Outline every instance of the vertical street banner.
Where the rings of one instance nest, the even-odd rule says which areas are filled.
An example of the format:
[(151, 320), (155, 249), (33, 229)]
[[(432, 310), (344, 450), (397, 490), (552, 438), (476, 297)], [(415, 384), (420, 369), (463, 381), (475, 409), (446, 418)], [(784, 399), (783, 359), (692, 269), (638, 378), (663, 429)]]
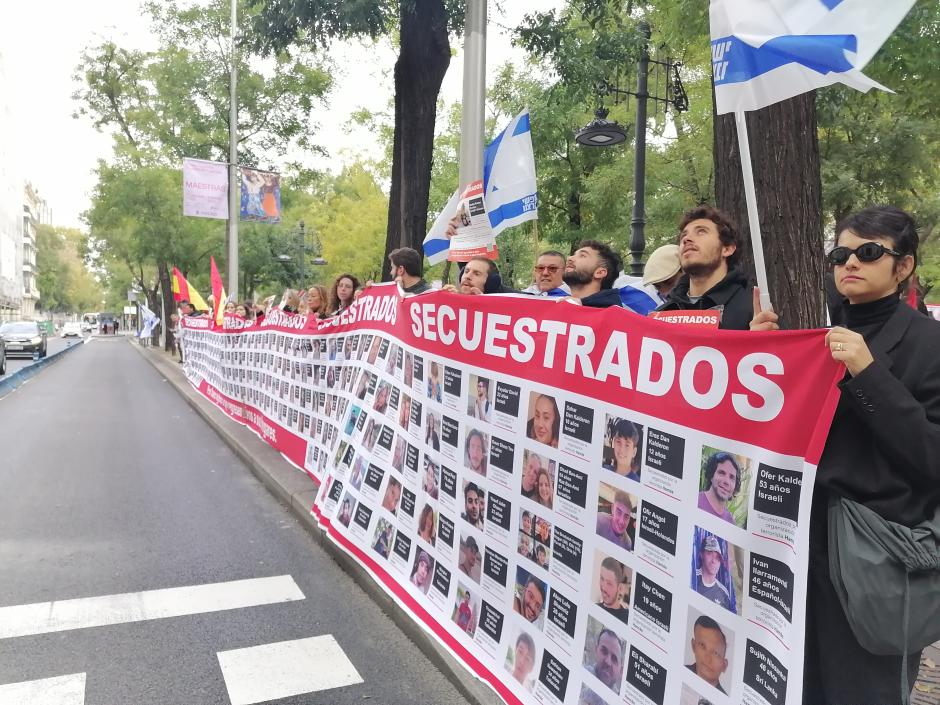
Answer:
[(281, 216), (280, 174), (272, 172), (267, 172), (245, 167), (238, 167), (241, 179), (240, 194), (240, 220), (245, 221), (251, 221), (269, 223), (279, 223)]
[(189, 216), (222, 219), (228, 219), (228, 164), (197, 159), (186, 158), (183, 162), (183, 214)]
[(324, 530), (426, 629), (508, 703), (556, 705), (797, 705), (801, 699), (809, 511), (815, 472), (838, 396), (839, 367), (826, 352), (822, 330), (760, 334), (681, 326), (643, 318), (622, 309), (592, 310), (534, 297), (464, 296), (440, 291), (403, 299), (394, 285), (373, 286), (343, 315), (324, 321), (274, 311), (258, 326), (228, 315), (222, 328), (203, 318), (182, 320), (185, 371), (194, 386), (234, 419), (249, 426), (321, 484), (313, 510)]

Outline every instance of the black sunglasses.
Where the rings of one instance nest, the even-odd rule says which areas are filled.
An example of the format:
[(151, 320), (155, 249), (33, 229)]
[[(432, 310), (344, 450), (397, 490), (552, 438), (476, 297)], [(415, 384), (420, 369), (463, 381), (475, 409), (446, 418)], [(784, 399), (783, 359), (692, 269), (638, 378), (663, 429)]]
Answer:
[(904, 256), (896, 251), (885, 247), (877, 242), (867, 242), (854, 250), (844, 246), (838, 246), (832, 249), (826, 256), (827, 263), (831, 265), (842, 265), (846, 264), (851, 255), (855, 254), (857, 258), (860, 262), (872, 262), (876, 261), (886, 254), (888, 254), (898, 257)]

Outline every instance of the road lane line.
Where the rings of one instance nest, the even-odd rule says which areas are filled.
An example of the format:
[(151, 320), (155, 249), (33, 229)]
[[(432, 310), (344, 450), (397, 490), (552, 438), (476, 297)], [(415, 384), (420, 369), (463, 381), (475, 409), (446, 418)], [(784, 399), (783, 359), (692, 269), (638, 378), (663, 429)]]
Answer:
[(332, 635), (313, 637), (220, 652), (217, 655), (232, 705), (249, 705), (271, 700), (362, 683), (362, 678)]
[(0, 705), (84, 705), (86, 673), (78, 673), (50, 678), (0, 685)]
[(149, 620), (205, 613), (306, 599), (290, 575), (137, 592), (4, 607), (0, 608), (0, 639)]

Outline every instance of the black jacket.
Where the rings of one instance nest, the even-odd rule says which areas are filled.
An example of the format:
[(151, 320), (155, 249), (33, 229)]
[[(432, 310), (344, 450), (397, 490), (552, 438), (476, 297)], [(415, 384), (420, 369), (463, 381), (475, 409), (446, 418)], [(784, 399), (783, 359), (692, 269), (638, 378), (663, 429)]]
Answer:
[[(911, 526), (928, 517), (940, 503), (940, 335), (940, 324), (900, 302), (895, 311), (868, 344), (876, 361), (855, 377), (846, 377), (839, 385), (842, 393), (817, 473), (817, 495), (833, 492), (860, 502), (888, 520)], [(814, 501), (814, 513), (825, 503)]]
[(615, 289), (602, 289), (594, 294), (584, 297), (581, 301), (582, 305), (588, 307), (604, 308), (613, 307), (621, 307), (622, 305), (619, 290)]
[(731, 268), (724, 279), (713, 287), (694, 303), (689, 298), (689, 290), (690, 280), (687, 274), (681, 277), (665, 303), (656, 309), (657, 311), (722, 309), (719, 328), (733, 330), (749, 330), (749, 324), (753, 317), (752, 287), (745, 273), (736, 268)]

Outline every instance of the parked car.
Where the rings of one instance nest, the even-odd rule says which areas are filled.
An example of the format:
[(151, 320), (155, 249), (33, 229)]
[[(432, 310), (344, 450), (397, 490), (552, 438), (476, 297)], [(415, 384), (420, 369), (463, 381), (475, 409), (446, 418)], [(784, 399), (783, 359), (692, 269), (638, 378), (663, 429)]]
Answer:
[(38, 352), (40, 358), (47, 356), (47, 337), (45, 331), (36, 322), (30, 321), (7, 322), (0, 326), (0, 334), (6, 345), (5, 356), (10, 357), (16, 355), (30, 356)]
[(62, 338), (71, 337), (76, 337), (80, 338), (83, 337), (83, 331), (81, 323), (77, 321), (69, 321), (64, 324), (60, 334)]

